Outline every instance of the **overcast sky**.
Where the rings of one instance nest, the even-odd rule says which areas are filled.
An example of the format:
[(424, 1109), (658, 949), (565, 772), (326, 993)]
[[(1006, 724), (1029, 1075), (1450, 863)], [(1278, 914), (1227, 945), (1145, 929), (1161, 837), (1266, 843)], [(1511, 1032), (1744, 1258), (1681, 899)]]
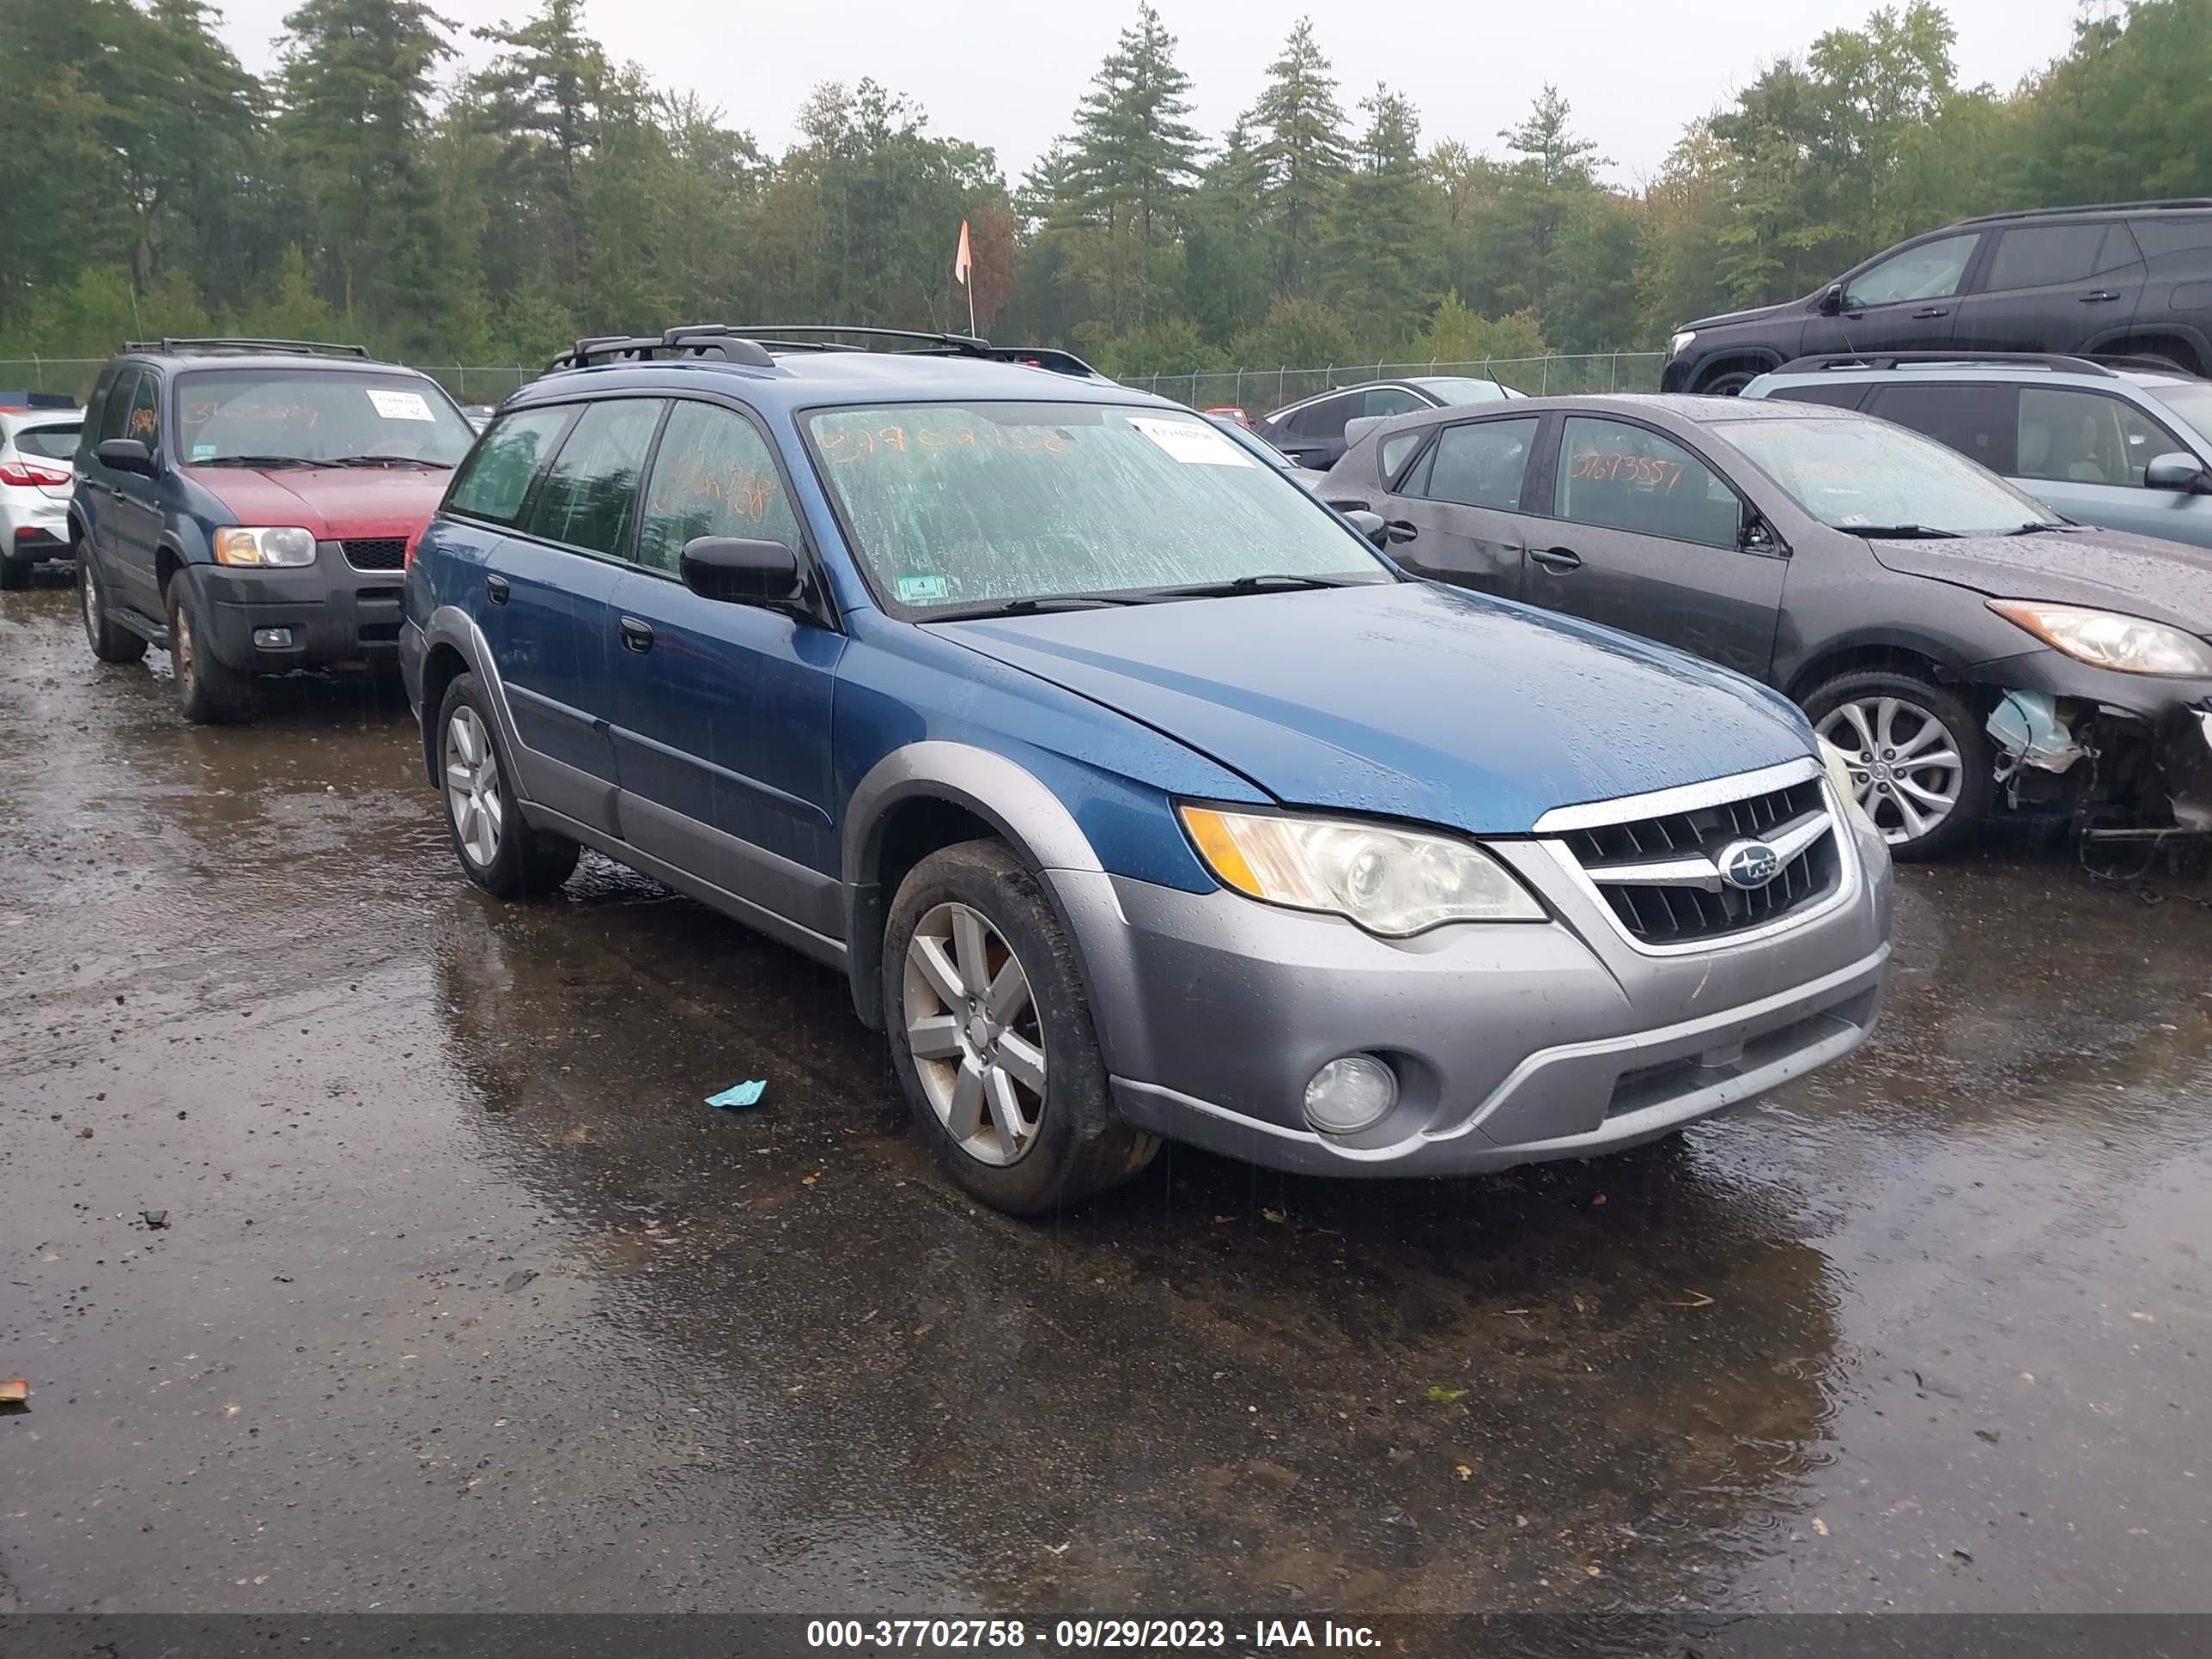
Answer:
[[(1776, 58), (1802, 52), (1823, 30), (1860, 24), (1873, 6), (1775, 0), (1398, 0), (1392, 5), (1314, 7), (1317, 38), (1337, 71), (1348, 114), (1380, 77), (1413, 97), (1431, 143), (1449, 136), (1497, 153), (1496, 132), (1516, 120), (1547, 80), (1559, 84), (1619, 182), (1637, 183), (1654, 173), (1685, 124), (1732, 94)], [(993, 147), (1012, 180), (1068, 125), (1077, 97), (1136, 9), (1135, 0), (1071, 4), (1063, 0), (836, 0), (817, 5), (724, 0), (590, 0), (586, 23), (616, 59), (641, 63), (659, 83), (696, 89), (771, 150), (791, 143), (796, 111), (814, 83), (870, 76), (914, 98), (929, 112), (933, 131)], [(1157, 0), (1195, 85), (1196, 124), (1216, 137), (1253, 101), (1297, 6), (1266, 0)], [(2082, 0), (1950, 0), (1960, 81), (2006, 88), (2067, 48)], [(266, 72), (289, 0), (227, 0), (227, 35), (248, 68)], [(436, 0), (437, 9), (469, 28), (526, 15), (532, 0)], [(2117, 0), (2085, 0), (2096, 11)], [(485, 48), (466, 40), (473, 61)]]

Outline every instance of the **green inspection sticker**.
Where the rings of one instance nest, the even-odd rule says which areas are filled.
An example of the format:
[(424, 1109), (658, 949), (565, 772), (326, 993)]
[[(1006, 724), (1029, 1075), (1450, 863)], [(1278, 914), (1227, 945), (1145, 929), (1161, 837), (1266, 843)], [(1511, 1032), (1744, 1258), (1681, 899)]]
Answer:
[(950, 596), (947, 579), (939, 574), (909, 574), (899, 577), (896, 585), (897, 596), (902, 603), (912, 605), (945, 600)]
[(194, 461), (205, 461), (214, 458), (217, 451), (217, 445), (211, 443), (195, 443), (192, 447), (191, 454)]

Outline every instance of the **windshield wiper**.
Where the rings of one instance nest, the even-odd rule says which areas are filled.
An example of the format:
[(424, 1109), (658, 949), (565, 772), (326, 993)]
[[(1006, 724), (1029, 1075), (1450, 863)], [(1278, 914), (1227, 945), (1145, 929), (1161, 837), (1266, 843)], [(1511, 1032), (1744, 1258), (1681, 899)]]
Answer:
[(1850, 534), (1869, 538), (1906, 539), (1960, 538), (1960, 532), (1917, 524), (1894, 524), (1881, 526), (1842, 526)]
[(381, 467), (418, 466), (452, 471), (453, 463), (414, 457), (369, 456), (362, 455), (334, 458), (313, 463), (317, 465), (329, 467), (355, 467), (378, 466)]
[(261, 469), (315, 465), (319, 464), (306, 458), (283, 455), (223, 455), (194, 462), (194, 465), (214, 466), (235, 466)]
[(1140, 599), (1120, 594), (1072, 594), (1027, 596), (995, 603), (988, 602), (930, 611), (916, 618), (925, 622), (972, 620), (1004, 616), (1033, 615), (1115, 607), (1144, 602)]
[(1226, 581), (1162, 587), (1145, 591), (1148, 600), (1197, 597), (1219, 597), (1255, 592), (1340, 587), (1368, 584), (1358, 578), (1282, 573), (1260, 573), (1241, 576)]
[(2029, 522), (2022, 524), (2013, 529), (2002, 532), (2005, 536), (2014, 537), (2041, 533), (2055, 533), (2071, 531), (2079, 527), (2070, 524)]

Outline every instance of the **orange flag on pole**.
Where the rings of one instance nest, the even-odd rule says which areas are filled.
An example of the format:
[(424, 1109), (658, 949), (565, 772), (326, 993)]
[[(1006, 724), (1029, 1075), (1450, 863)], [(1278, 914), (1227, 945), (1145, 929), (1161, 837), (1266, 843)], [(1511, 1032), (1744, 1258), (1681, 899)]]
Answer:
[(955, 277), (963, 287), (968, 284), (972, 264), (969, 222), (963, 220), (961, 224), (953, 271)]

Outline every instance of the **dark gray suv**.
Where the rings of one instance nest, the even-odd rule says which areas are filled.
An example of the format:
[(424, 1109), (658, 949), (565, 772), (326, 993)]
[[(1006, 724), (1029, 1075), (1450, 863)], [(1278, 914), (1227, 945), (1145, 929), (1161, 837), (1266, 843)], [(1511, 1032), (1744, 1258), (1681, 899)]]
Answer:
[(2070, 805), (2087, 829), (2212, 830), (2212, 551), (2070, 525), (2013, 485), (1936, 441), (1887, 422), (1817, 404), (1663, 396), (1554, 398), (1402, 416), (1363, 434), (1322, 486), (1328, 500), (1382, 514), (1394, 557), (1415, 572), (1675, 645), (1786, 691), (1848, 759), (1857, 797), (1900, 858), (1929, 857), (1953, 845), (2000, 799)]
[(1996, 214), (1963, 222), (1886, 250), (1807, 297), (1686, 323), (1671, 337), (1662, 390), (1733, 396), (1756, 376), (1802, 356), (1820, 354), (1962, 349), (2154, 357), (2191, 374), (2212, 373), (2212, 198)]

